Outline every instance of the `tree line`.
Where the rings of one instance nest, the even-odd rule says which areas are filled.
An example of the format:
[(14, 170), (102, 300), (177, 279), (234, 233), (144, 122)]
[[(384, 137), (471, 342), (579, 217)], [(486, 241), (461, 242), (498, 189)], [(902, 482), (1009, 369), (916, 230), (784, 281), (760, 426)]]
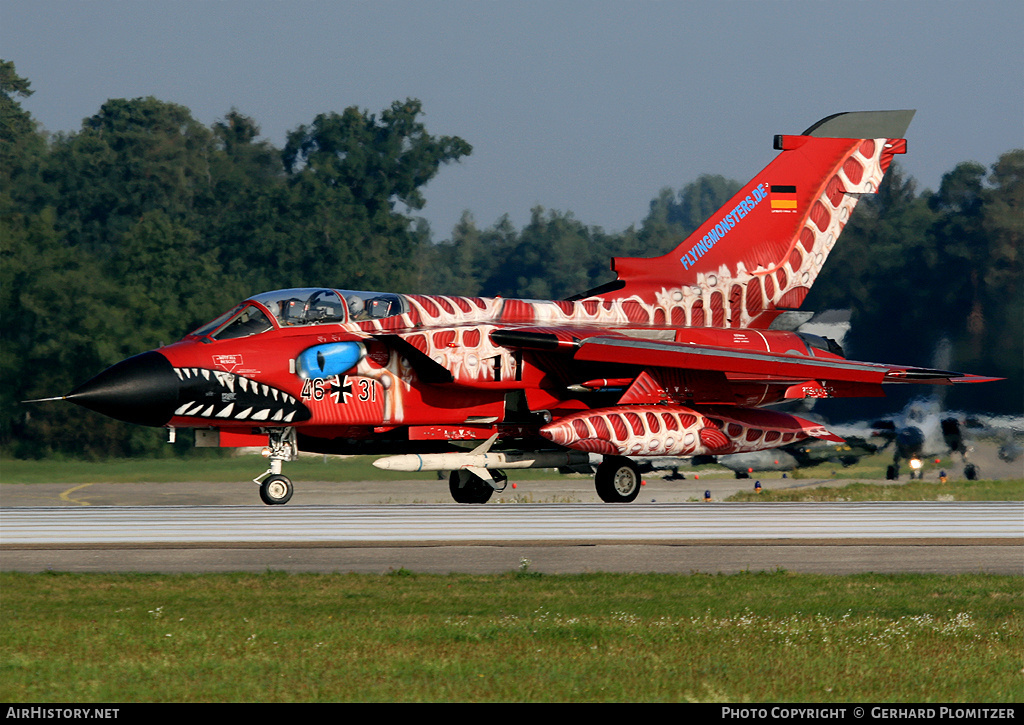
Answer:
[[(195, 120), (186, 107), (152, 98), (110, 99), (75, 132), (47, 134), (20, 104), (32, 88), (9, 61), (0, 61), (0, 380), (0, 449), (9, 456), (39, 456), (57, 453), (100, 457), (166, 451), (160, 432), (119, 423), (69, 405), (22, 405), (19, 401), (62, 394), (115, 361), (175, 340), (249, 295), (272, 289), (319, 285), (353, 289), (555, 299), (568, 297), (611, 280), (610, 256), (655, 256), (673, 248), (740, 188), (740, 183), (713, 174), (657, 193), (643, 222), (618, 233), (585, 224), (570, 212), (534, 208), (528, 224), (517, 229), (506, 216), (488, 228), (479, 227), (469, 211), (440, 242), (417, 212), (425, 206), (424, 186), (442, 169), (473, 152), (466, 139), (428, 134), (418, 99), (396, 101), (378, 114), (352, 107), (320, 114), (289, 133), (283, 149), (261, 138), (257, 122), (233, 109), (208, 128)], [(863, 359), (928, 365), (938, 337), (950, 339), (957, 368), (1011, 378), (996, 391), (970, 391), (987, 410), (1018, 411), (1022, 408), (1022, 203), (1024, 195), (1024, 150), (1004, 153), (991, 169), (966, 161), (945, 175), (939, 190), (918, 192), (914, 181), (893, 166), (878, 195), (861, 204), (803, 308), (852, 307), (853, 325), (846, 352)]]

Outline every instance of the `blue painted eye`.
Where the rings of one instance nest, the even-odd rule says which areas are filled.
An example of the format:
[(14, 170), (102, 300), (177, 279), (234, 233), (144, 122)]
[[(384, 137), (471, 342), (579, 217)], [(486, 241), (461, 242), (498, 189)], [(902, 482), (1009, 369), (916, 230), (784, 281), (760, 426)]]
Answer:
[(319, 345), (306, 349), (297, 358), (297, 374), (304, 379), (322, 379), (345, 373), (352, 369), (365, 354), (365, 348), (362, 343), (351, 341)]

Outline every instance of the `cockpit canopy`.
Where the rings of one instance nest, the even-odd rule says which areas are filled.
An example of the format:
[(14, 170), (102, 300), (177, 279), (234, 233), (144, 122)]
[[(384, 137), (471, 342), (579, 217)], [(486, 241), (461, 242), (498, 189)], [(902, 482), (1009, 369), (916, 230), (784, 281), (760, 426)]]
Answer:
[(361, 291), (339, 290), (323, 288), (298, 288), (267, 292), (254, 296), (191, 333), (188, 337), (208, 337), (214, 340), (224, 340), (259, 334), (275, 328), (327, 324), (336, 324), (394, 316), (406, 312), (404, 300), (396, 294)]

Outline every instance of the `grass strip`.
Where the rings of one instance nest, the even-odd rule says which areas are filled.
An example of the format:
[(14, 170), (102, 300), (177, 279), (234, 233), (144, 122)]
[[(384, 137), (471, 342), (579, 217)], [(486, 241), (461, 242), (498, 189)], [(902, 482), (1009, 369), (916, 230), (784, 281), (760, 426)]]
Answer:
[(133, 702), (452, 701), (613, 702), (636, 701), (783, 702), (1019, 702), (1024, 686), (1021, 664), (1024, 639), (1024, 591), (1020, 577), (988, 575), (860, 575), (837, 577), (780, 572), (721, 575), (535, 575), (525, 559), (519, 571), (500, 575), (419, 575), (400, 568), (386, 575), (265, 573), (193, 575), (0, 573), (0, 700), (8, 702)]
[(777, 502), (912, 501), (1014, 501), (1024, 499), (1024, 479), (969, 481), (961, 480), (942, 482), (917, 480), (900, 483), (853, 482), (843, 486), (818, 486), (774, 490), (764, 487), (760, 493), (752, 491), (740, 491), (724, 500), (742, 502), (762, 501)]

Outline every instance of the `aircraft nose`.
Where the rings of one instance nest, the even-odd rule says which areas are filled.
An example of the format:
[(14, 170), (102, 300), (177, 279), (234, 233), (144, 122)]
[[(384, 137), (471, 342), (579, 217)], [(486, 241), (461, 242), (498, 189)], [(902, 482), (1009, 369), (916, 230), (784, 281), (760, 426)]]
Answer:
[(914, 426), (908, 426), (897, 431), (897, 444), (904, 456), (909, 457), (920, 454), (923, 448), (925, 438), (923, 432), (918, 428)]
[(166, 424), (171, 418), (178, 401), (180, 381), (168, 359), (158, 352), (150, 351), (124, 360), (108, 368), (91, 379), (75, 388), (65, 399), (89, 409), (125, 422), (158, 427)]

